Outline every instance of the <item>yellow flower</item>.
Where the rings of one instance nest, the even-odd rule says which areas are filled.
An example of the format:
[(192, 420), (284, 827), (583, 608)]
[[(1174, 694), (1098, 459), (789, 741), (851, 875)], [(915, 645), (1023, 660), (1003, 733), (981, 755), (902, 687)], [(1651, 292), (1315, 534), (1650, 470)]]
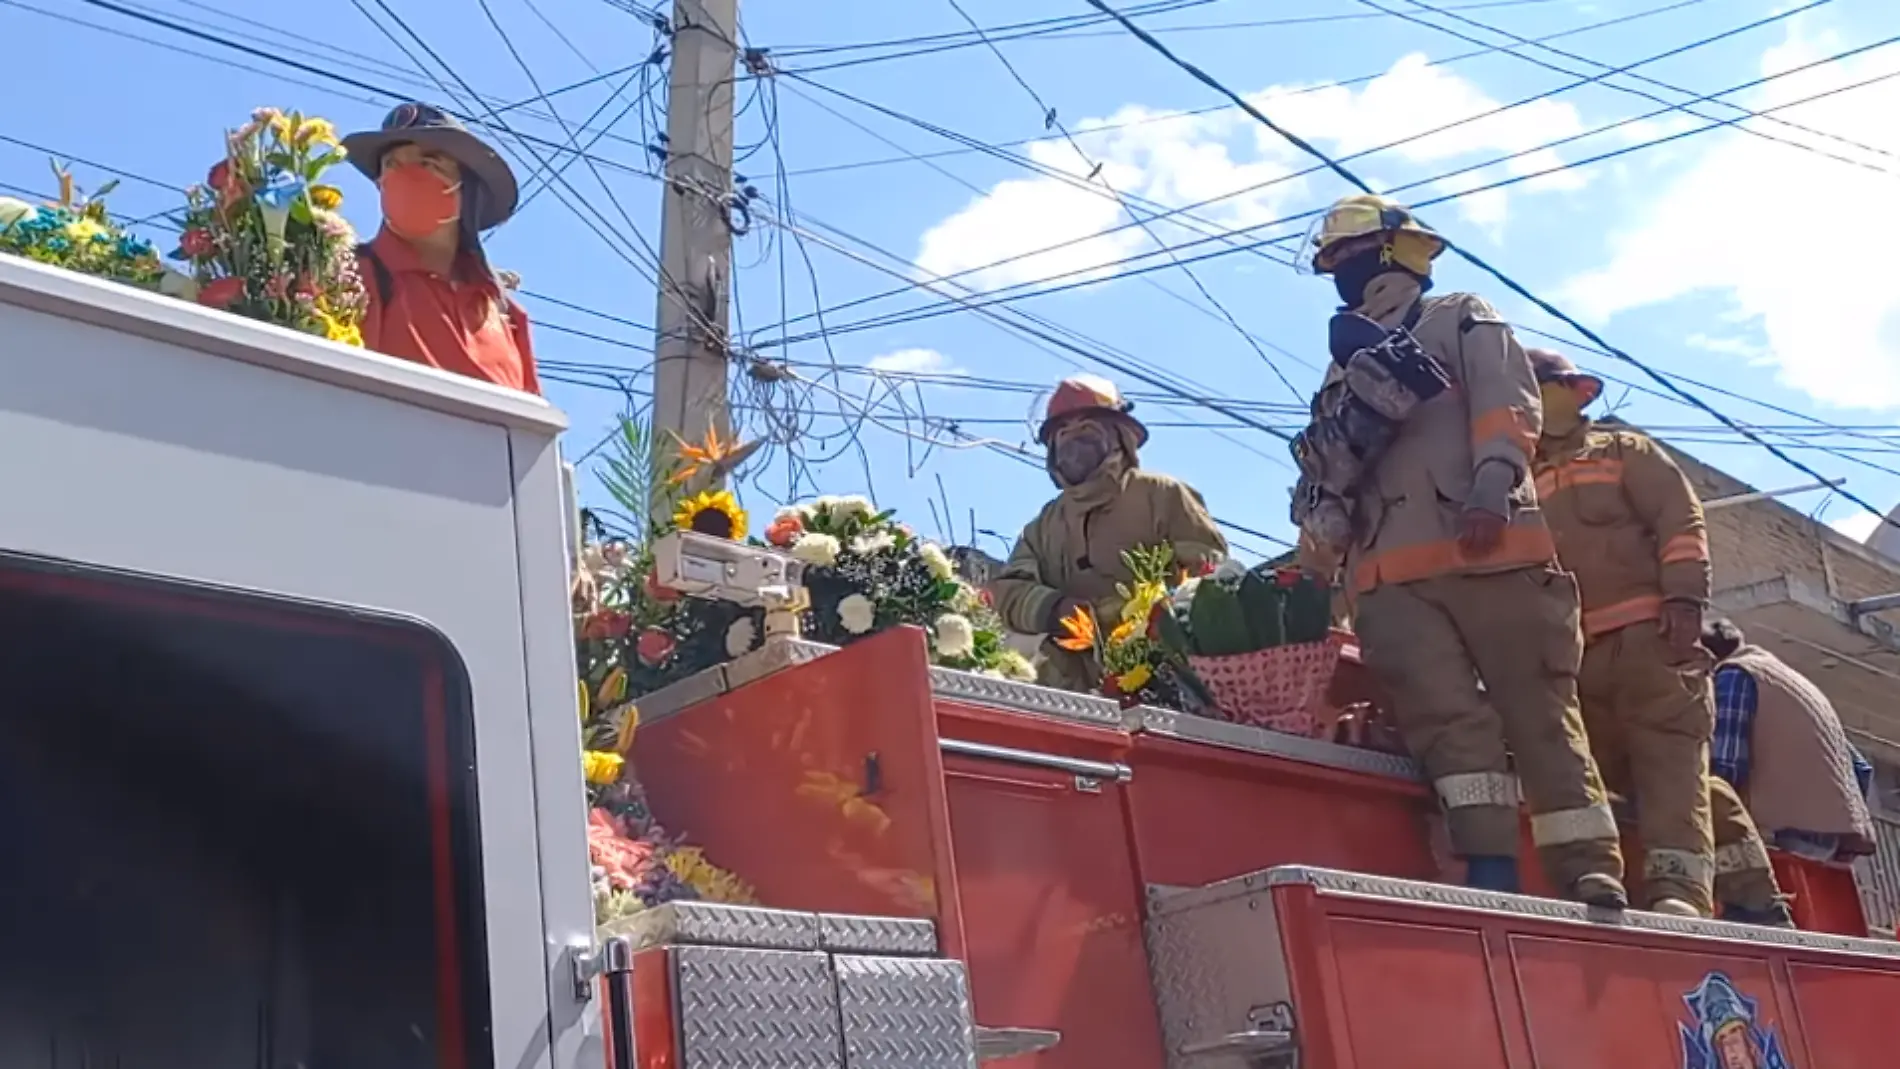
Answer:
[(1168, 595), (1165, 586), (1157, 581), (1143, 581), (1136, 584), (1124, 605), (1122, 615), (1123, 621), (1133, 621), (1145, 623), (1155, 605)]
[(584, 771), (587, 782), (596, 785), (608, 785), (618, 781), (624, 768), (625, 760), (620, 754), (604, 751), (585, 751), (583, 755)]
[(1145, 663), (1137, 665), (1128, 671), (1121, 674), (1117, 680), (1119, 688), (1125, 693), (1132, 694), (1138, 691), (1152, 679), (1153, 675), (1151, 667)]
[(577, 680), (578, 690), (578, 705), (580, 722), (584, 725), (589, 718), (591, 710), (591, 700), (589, 690), (585, 680)]
[(597, 693), (598, 704), (604, 707), (611, 707), (624, 699), (628, 686), (628, 675), (623, 667), (615, 666), (602, 682)]
[(730, 491), (721, 490), (703, 492), (681, 503), (675, 512), (674, 523), (678, 528), (737, 541), (744, 538), (748, 530), (748, 515)]
[(1109, 645), (1118, 645), (1135, 637), (1139, 625), (1136, 619), (1125, 619), (1112, 630), (1109, 639)]
[(343, 321), (321, 307), (317, 307), (312, 312), (324, 328), (324, 336), (329, 340), (356, 347), (362, 347), (364, 343), (360, 329), (356, 324)]
[(637, 705), (629, 703), (622, 713), (616, 736), (615, 749), (622, 754), (630, 753), (640, 721), (640, 715)]
[(667, 853), (664, 862), (667, 868), (680, 880), (699, 891), (704, 899), (717, 903), (737, 905), (751, 905), (756, 903), (756, 895), (749, 886), (732, 874), (720, 869), (707, 860), (699, 848), (685, 848)]
[(340, 142), (334, 125), (327, 120), (319, 118), (311, 118), (303, 121), (296, 131), (294, 138), (295, 142), (300, 145), (315, 144), (325, 146), (334, 146)]
[(323, 185), (316, 185), (311, 187), (309, 194), (313, 207), (325, 210), (335, 210), (341, 205), (343, 198), (342, 192), (333, 186)]
[(65, 232), (68, 237), (76, 243), (89, 242), (94, 236), (106, 233), (107, 228), (94, 220), (86, 217), (81, 217), (66, 225)]

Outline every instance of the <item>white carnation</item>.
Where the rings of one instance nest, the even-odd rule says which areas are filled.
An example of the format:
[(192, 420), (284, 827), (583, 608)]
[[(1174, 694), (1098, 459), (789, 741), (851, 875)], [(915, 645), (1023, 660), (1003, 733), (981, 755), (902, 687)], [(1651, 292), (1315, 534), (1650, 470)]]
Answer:
[(919, 553), (925, 564), (933, 576), (939, 580), (947, 580), (953, 577), (955, 573), (954, 566), (947, 554), (935, 544), (926, 542), (920, 546)]
[(876, 508), (873, 502), (865, 496), (852, 495), (833, 499), (833, 511), (840, 519), (859, 518), (869, 518), (876, 515)]
[(874, 625), (876, 608), (873, 602), (863, 594), (852, 594), (841, 600), (837, 609), (840, 621), (846, 630), (855, 635), (861, 635), (870, 631)]
[(1225, 583), (1239, 583), (1244, 577), (1247, 570), (1246, 566), (1238, 560), (1230, 557), (1222, 561), (1213, 573), (1213, 579)]
[(822, 513), (828, 515), (835, 515), (838, 507), (843, 499), (832, 495), (823, 495), (815, 499), (811, 507), (814, 513)]
[(997, 664), (997, 672), (1005, 678), (1021, 682), (1036, 682), (1036, 670), (1030, 660), (1017, 651), (1005, 649), (999, 656)]
[(836, 563), (841, 547), (839, 540), (833, 536), (816, 533), (802, 534), (794, 543), (791, 551), (794, 558), (814, 566), (827, 567)]
[(725, 641), (726, 650), (729, 656), (738, 657), (752, 650), (757, 639), (757, 627), (749, 616), (733, 621), (726, 632)]
[(974, 629), (970, 621), (961, 615), (946, 614), (935, 621), (936, 646), (940, 655), (956, 658), (968, 657), (974, 650)]
[(1192, 603), (1202, 579), (1198, 577), (1190, 577), (1178, 586), (1171, 595), (1171, 601), (1174, 607), (1181, 610), (1187, 609)]
[(892, 549), (896, 543), (894, 534), (888, 531), (874, 531), (857, 536), (851, 543), (852, 552), (860, 556), (871, 556)]
[(952, 599), (952, 607), (957, 613), (968, 614), (975, 612), (983, 606), (980, 592), (974, 587), (967, 583), (959, 581), (957, 585), (957, 590)]

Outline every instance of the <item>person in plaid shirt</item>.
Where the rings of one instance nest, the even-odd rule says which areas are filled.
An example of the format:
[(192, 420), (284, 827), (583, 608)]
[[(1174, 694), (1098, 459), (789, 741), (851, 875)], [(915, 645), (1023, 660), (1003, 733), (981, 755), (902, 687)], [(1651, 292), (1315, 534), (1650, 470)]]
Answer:
[[(1865, 804), (1872, 787), (1873, 767), (1848, 741), (1837, 715), (1819, 688), (1759, 647), (1747, 645), (1742, 631), (1729, 621), (1715, 620), (1704, 629), (1703, 646), (1721, 662), (1713, 675), (1717, 718), (1710, 750), (1711, 773), (1727, 781), (1749, 800), (1758, 824), (1779, 849), (1813, 860), (1838, 861), (1872, 853), (1871, 820)], [(1763, 753), (1764, 730), (1786, 741), (1792, 753)], [(1763, 761), (1774, 763), (1773, 784), (1759, 783)], [(1802, 793), (1802, 800), (1781, 796), (1785, 791)], [(1762, 798), (1764, 788), (1776, 797)]]

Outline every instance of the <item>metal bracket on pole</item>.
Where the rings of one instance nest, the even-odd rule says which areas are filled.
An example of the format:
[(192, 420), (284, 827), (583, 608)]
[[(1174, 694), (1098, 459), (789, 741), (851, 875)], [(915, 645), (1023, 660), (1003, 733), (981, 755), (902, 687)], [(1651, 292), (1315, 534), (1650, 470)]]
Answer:
[(1868, 615), (1894, 609), (1900, 609), (1900, 593), (1892, 593), (1855, 600), (1847, 603), (1847, 610), (1850, 617), (1857, 621), (1861, 618)]

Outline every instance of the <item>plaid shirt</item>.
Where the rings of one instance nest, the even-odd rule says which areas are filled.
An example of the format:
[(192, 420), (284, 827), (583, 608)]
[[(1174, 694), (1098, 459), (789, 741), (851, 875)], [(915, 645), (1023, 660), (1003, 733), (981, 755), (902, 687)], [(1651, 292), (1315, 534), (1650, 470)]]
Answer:
[[(1711, 772), (1725, 780), (1739, 792), (1744, 791), (1750, 767), (1752, 726), (1758, 706), (1758, 685), (1752, 676), (1736, 666), (1718, 667), (1714, 677), (1716, 719), (1710, 752)], [(1775, 845), (1791, 853), (1818, 860), (1833, 860), (1838, 850), (1838, 836), (1783, 829), (1776, 834)], [(1864, 797), (1872, 789), (1873, 767), (1850, 743), (1850, 750), (1858, 783)]]

